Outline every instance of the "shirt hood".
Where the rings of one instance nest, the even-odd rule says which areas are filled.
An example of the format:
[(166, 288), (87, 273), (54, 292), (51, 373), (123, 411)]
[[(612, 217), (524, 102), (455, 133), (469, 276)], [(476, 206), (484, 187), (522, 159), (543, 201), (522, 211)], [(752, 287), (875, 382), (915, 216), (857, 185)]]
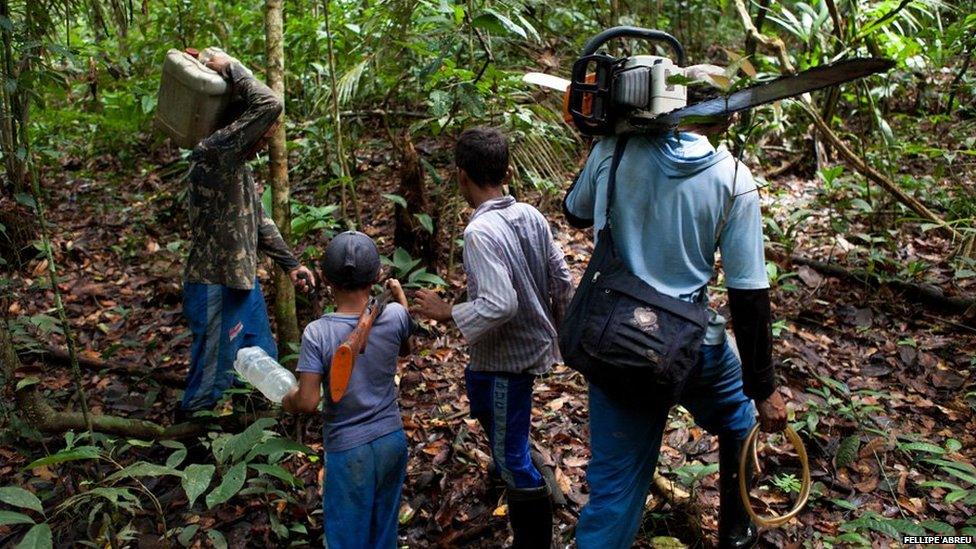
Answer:
[(650, 141), (656, 153), (653, 157), (667, 177), (688, 177), (706, 169), (729, 156), (729, 152), (723, 149), (718, 151), (711, 145), (706, 137), (686, 132), (680, 132)]

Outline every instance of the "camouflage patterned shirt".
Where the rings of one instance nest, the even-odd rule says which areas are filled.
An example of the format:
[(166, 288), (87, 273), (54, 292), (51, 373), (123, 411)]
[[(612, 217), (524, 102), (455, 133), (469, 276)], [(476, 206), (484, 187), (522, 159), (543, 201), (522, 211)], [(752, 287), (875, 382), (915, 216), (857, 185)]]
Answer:
[(245, 164), (256, 145), (278, 118), (283, 108), (282, 102), (268, 87), (246, 72), (240, 64), (231, 62), (224, 76), (233, 83), (234, 92), (247, 104), (244, 113), (233, 122), (201, 141), (192, 151), (189, 177), (188, 202), (192, 241), (184, 276), (186, 282), (217, 284), (239, 289), (252, 289), (255, 280), (258, 250), (263, 251), (287, 272), (299, 265), (274, 223), (264, 211), (251, 169)]

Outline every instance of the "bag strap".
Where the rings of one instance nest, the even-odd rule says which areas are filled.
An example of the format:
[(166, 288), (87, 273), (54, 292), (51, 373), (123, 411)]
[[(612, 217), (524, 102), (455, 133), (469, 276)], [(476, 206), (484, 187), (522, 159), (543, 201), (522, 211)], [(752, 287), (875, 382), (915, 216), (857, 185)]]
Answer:
[(629, 135), (625, 134), (618, 137), (612, 158), (607, 186), (606, 222), (604, 226), (610, 227), (613, 200), (616, 182), (616, 172), (624, 152), (629, 139)]

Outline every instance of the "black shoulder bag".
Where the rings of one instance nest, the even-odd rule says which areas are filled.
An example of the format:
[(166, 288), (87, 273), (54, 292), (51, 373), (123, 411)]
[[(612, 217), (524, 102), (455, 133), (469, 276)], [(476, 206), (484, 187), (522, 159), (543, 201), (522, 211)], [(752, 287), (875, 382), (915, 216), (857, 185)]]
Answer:
[(661, 293), (630, 272), (617, 253), (612, 236), (612, 208), (617, 168), (627, 144), (628, 136), (619, 136), (613, 156), (607, 188), (606, 225), (598, 232), (598, 242), (570, 305), (560, 330), (559, 345), (565, 363), (585, 376), (588, 381), (617, 396), (638, 402), (674, 403), (678, 400), (685, 385), (697, 366), (700, 348), (708, 322), (707, 308), (702, 304), (683, 301)]

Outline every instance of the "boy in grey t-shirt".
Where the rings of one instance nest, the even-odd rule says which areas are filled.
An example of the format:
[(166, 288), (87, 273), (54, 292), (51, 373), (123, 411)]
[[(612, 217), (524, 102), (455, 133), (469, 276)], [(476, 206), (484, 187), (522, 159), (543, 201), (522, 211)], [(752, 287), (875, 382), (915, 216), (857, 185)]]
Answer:
[[(407, 461), (407, 446), (397, 402), (397, 389), (394, 382), (398, 356), (409, 354), (410, 317), (406, 310), (406, 299), (398, 282), (391, 279), (388, 283), (398, 303), (389, 303), (372, 326), (364, 351), (356, 359), (346, 392), (337, 404), (324, 398), (323, 410), (326, 471), (323, 501), (325, 536), (328, 548), (364, 547), (396, 547), (398, 510)], [(378, 280), (380, 268), (379, 254), (373, 241), (363, 233), (350, 231), (336, 236), (327, 248), (322, 265), (327, 283), (333, 288), (337, 310), (305, 326), (298, 365), (299, 385), (282, 401), (285, 411), (314, 413), (322, 400), (320, 390), (329, 395), (328, 375), (333, 353), (354, 329), (368, 299), (372, 285)]]

